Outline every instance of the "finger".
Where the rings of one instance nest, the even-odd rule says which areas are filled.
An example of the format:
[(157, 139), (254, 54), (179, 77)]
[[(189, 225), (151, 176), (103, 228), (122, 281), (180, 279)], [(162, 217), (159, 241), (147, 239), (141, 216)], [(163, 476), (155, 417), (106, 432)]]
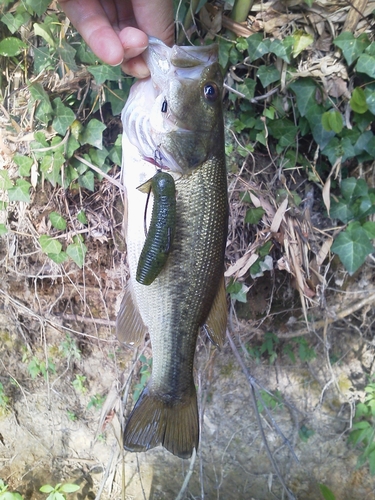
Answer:
[(139, 56), (126, 61), (124, 61), (121, 66), (123, 71), (128, 74), (137, 78), (144, 78), (149, 76), (150, 72), (145, 62), (142, 57), (143, 56)]
[(174, 41), (174, 29), (173, 6), (173, 0), (138, 0), (133, 3), (133, 11), (137, 24), (138, 28), (150, 36), (153, 36), (160, 39), (168, 45), (172, 45)]
[(124, 50), (118, 35), (111, 25), (107, 15), (98, 0), (63, 0), (59, 3), (69, 19), (95, 54), (104, 62), (111, 65), (118, 65), (123, 61), (124, 55)]

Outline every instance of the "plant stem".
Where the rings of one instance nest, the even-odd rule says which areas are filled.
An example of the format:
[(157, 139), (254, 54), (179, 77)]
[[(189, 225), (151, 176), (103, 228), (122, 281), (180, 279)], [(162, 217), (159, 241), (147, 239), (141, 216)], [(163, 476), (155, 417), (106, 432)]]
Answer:
[(246, 21), (249, 11), (250, 11), (253, 4), (253, 0), (236, 0), (234, 4), (234, 6), (231, 13), (231, 18), (236, 22), (240, 23)]

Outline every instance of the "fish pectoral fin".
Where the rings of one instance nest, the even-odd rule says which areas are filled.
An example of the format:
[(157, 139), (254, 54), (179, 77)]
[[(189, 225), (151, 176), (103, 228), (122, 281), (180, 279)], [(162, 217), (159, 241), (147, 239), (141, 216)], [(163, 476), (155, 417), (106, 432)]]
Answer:
[(119, 341), (131, 345), (139, 345), (147, 332), (147, 328), (144, 324), (133, 296), (132, 288), (129, 283), (125, 290), (125, 291), (116, 320), (116, 334)]
[(224, 344), (226, 332), (228, 311), (227, 301), (225, 287), (224, 276), (223, 277), (219, 289), (214, 301), (207, 319), (203, 327), (203, 329), (213, 344), (220, 348), (222, 348)]
[(186, 459), (191, 457), (194, 448), (197, 449), (199, 438), (199, 426), (197, 400), (195, 387), (192, 382), (191, 392), (187, 396), (174, 402), (166, 402), (158, 393), (154, 394), (147, 385), (138, 400), (129, 418), (124, 431), (124, 448), (129, 451), (134, 452), (146, 451), (156, 446), (161, 445), (174, 455)]

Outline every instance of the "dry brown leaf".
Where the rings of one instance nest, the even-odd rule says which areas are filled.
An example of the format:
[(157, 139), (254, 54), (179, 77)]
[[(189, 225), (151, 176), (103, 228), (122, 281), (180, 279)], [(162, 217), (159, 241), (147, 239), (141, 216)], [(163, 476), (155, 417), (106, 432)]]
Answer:
[(288, 203), (288, 197), (286, 197), (280, 205), (275, 214), (270, 230), (273, 233), (277, 233), (285, 213), (287, 209)]
[(330, 175), (324, 185), (322, 193), (323, 201), (326, 207), (328, 215), (329, 217), (330, 209), (330, 190), (331, 182)]

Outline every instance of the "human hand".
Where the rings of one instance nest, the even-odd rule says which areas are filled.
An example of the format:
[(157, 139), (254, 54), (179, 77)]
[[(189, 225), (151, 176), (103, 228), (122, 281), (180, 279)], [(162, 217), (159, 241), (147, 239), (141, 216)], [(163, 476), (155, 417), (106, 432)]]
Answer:
[(106, 64), (115, 65), (121, 64), (124, 72), (139, 78), (143, 78), (149, 75), (149, 71), (141, 55), (148, 45), (148, 36), (155, 36), (169, 45), (173, 43), (174, 39), (173, 6), (172, 0), (59, 0), (59, 4), (69, 19), (95, 54)]

